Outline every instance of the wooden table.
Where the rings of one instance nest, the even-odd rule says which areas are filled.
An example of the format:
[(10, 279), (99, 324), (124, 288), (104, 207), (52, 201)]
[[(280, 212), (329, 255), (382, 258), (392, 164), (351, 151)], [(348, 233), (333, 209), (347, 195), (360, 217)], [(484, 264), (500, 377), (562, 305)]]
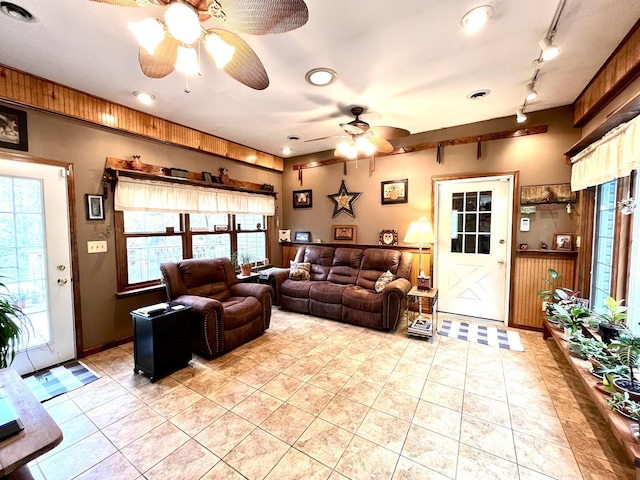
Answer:
[(607, 404), (608, 396), (599, 391), (596, 387), (599, 380), (590, 373), (591, 369), (591, 364), (589, 361), (580, 359), (574, 356), (569, 352), (566, 341), (562, 339), (563, 332), (559, 330), (557, 326), (544, 319), (543, 338), (547, 338), (552, 337), (580, 380), (581, 380), (588, 394), (597, 408), (601, 413), (604, 419), (610, 427), (612, 432), (619, 442), (627, 457), (636, 469), (636, 479), (640, 480), (640, 443), (635, 440), (628, 426), (637, 422), (630, 420), (611, 410)]
[(57, 424), (42, 405), (36, 398), (16, 371), (10, 368), (0, 369), (0, 386), (5, 392), (24, 425), (24, 430), (0, 442), (0, 477), (12, 474), (29, 462), (60, 444), (63, 438), (62, 432)]

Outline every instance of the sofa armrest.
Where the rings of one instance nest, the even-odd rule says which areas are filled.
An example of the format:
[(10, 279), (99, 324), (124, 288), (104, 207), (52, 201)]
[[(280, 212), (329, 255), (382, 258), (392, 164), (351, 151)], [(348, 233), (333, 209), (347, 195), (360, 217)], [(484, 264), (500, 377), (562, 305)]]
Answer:
[(383, 328), (388, 329), (395, 329), (403, 313), (407, 294), (411, 288), (411, 284), (410, 281), (404, 278), (397, 278), (384, 287), (381, 293), (383, 296), (383, 309), (384, 313), (383, 322)]
[(411, 285), (410, 281), (404, 278), (397, 278), (385, 286), (381, 293), (385, 294), (390, 293), (393, 291), (400, 293), (403, 298), (411, 290)]
[(224, 311), (222, 303), (217, 300), (211, 298), (192, 295), (182, 295), (172, 300), (176, 303), (191, 307), (190, 317), (191, 321), (191, 339), (192, 347), (200, 354), (210, 358), (224, 350)]
[(237, 283), (230, 286), (230, 291), (232, 296), (242, 297), (246, 297), (251, 296), (256, 298), (263, 302), (264, 296), (267, 295), (273, 295), (273, 289), (269, 285), (254, 283)]
[(192, 313), (202, 316), (206, 315), (213, 309), (218, 309), (222, 310), (223, 308), (222, 304), (217, 300), (207, 297), (191, 295), (181, 295), (174, 299), (173, 302), (193, 308), (192, 309)]

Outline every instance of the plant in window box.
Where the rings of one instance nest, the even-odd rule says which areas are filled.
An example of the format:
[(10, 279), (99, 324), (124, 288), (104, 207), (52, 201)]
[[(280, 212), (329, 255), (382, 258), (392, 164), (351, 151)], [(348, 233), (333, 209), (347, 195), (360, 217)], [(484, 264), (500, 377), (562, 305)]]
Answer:
[(629, 425), (629, 428), (636, 441), (640, 441), (639, 433), (640, 431), (640, 403), (637, 402), (631, 399), (627, 393), (613, 393), (607, 401), (607, 405), (613, 410), (630, 419), (635, 421), (636, 423)]
[(608, 347), (618, 358), (620, 363), (628, 369), (629, 373), (628, 377), (618, 377), (613, 380), (614, 387), (620, 392), (628, 392), (630, 398), (634, 400), (640, 400), (640, 384), (635, 379), (634, 369), (637, 368), (640, 360), (640, 337), (625, 333), (620, 335), (617, 342), (611, 343)]
[(557, 318), (555, 318), (554, 304), (560, 304), (566, 307), (576, 304), (581, 304), (585, 303), (578, 298), (578, 293), (567, 287), (560, 287), (559, 284), (562, 275), (553, 269), (549, 269), (548, 272), (549, 278), (541, 278), (548, 286), (548, 288), (539, 290), (537, 293), (540, 298), (546, 303), (545, 308), (545, 315), (552, 322), (557, 323)]
[(605, 300), (605, 308), (597, 312), (597, 317), (599, 320), (599, 332), (604, 343), (608, 344), (619, 337), (621, 333), (626, 329), (626, 322), (627, 314), (625, 313), (628, 307), (621, 305), (624, 301), (623, 299), (618, 301), (609, 296)]
[(236, 251), (232, 253), (231, 259), (232, 263), (236, 269), (240, 269), (242, 276), (250, 276), (253, 264), (251, 255), (246, 252), (240, 252)]
[(567, 308), (557, 303), (553, 305), (555, 313), (553, 317), (565, 330), (565, 340), (567, 340), (577, 333), (581, 331), (582, 327), (592, 315), (591, 311), (582, 306), (574, 306)]
[(602, 342), (590, 337), (585, 337), (579, 330), (574, 336), (570, 338), (567, 345), (570, 352), (575, 356), (584, 360), (589, 360), (590, 358), (600, 356), (600, 354), (604, 352), (606, 345)]
[(15, 299), (4, 283), (0, 282), (0, 368), (5, 368), (11, 365), (21, 344), (21, 334), (27, 335), (32, 328), (30, 320), (22, 310), (20, 306), (15, 304)]

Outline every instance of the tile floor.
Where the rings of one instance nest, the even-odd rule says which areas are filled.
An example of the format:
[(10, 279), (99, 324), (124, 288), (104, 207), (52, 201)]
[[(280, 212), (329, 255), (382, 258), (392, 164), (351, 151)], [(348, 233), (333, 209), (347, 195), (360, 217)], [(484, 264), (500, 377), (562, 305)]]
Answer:
[(30, 465), (35, 479), (278, 479), (475, 479), (634, 479), (635, 472), (625, 460), (613, 436), (570, 371), (553, 341), (544, 342), (540, 333), (520, 331), (526, 352), (514, 352), (437, 336), (434, 343), (404, 337), (405, 324), (390, 334), (283, 311), (274, 307), (271, 328), (260, 338), (211, 362), (195, 356), (192, 365), (153, 384), (133, 371), (132, 344), (117, 347), (82, 360), (101, 375), (101, 379), (44, 404), (65, 433), (63, 443)]

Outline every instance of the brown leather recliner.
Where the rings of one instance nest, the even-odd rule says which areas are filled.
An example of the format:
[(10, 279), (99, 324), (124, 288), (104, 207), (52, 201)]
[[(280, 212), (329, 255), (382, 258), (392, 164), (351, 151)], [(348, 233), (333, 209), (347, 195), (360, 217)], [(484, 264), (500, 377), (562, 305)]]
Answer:
[(251, 283), (239, 283), (230, 260), (226, 258), (214, 259), (187, 259), (176, 263), (172, 262), (162, 263), (160, 268), (166, 287), (168, 300), (191, 307), (191, 337), (193, 350), (202, 355), (209, 358), (231, 350), (258, 337), (269, 327), (270, 323), (273, 289), (267, 285)]

